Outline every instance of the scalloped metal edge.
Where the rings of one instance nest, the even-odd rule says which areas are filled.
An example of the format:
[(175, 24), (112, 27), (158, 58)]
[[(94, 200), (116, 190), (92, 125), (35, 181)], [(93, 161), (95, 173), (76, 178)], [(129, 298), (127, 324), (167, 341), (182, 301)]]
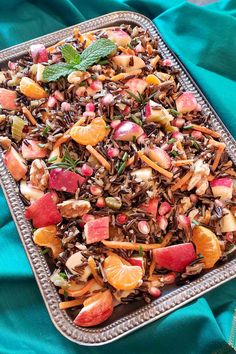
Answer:
[[(49, 279), (50, 271), (46, 262), (38, 247), (33, 243), (32, 236), (32, 228), (30, 224), (24, 217), (24, 206), (18, 194), (18, 187), (5, 166), (2, 159), (2, 150), (0, 147), (0, 181), (14, 220), (43, 298), (52, 321), (57, 329), (68, 339), (81, 345), (94, 346), (106, 344), (124, 336), (131, 332), (140, 328), (175, 310), (220, 285), (236, 277), (236, 259), (232, 260), (224, 265), (207, 273), (191, 283), (183, 286), (124, 317), (108, 325), (101, 329), (95, 329), (83, 328), (75, 326), (70, 318), (65, 311), (61, 311), (58, 307), (58, 303), (60, 299), (56, 289)], [(193, 92), (201, 106), (204, 114), (209, 115), (211, 126), (221, 134), (223, 140), (227, 146), (227, 150), (234, 164), (236, 164), (236, 142), (226, 128), (222, 122), (178, 59), (174, 54), (167, 46), (154, 24), (149, 19), (142, 15), (134, 12), (124, 11), (120, 11), (105, 15), (38, 38), (4, 50), (0, 52), (0, 63), (4, 63), (14, 57), (23, 55), (28, 49), (31, 44), (41, 42), (47, 45), (51, 45), (55, 42), (71, 35), (74, 28), (78, 27), (82, 33), (101, 28), (115, 25), (118, 23), (129, 23), (141, 26), (149, 31), (153, 37), (158, 37), (160, 50), (163, 57), (171, 59), (177, 69), (180, 69), (180, 82), (184, 89)]]

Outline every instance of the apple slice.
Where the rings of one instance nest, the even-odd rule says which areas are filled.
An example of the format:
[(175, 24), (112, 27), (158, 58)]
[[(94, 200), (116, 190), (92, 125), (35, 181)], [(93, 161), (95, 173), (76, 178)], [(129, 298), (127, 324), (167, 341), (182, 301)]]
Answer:
[(47, 157), (47, 149), (43, 148), (45, 147), (40, 147), (40, 141), (32, 140), (23, 140), (22, 145), (22, 154), (25, 159), (30, 160), (31, 160), (39, 158), (44, 158), (46, 155)]
[(192, 243), (186, 243), (182, 244), (179, 244), (162, 248), (156, 249), (153, 250), (153, 257), (158, 266), (177, 272), (183, 272), (185, 269), (187, 265), (188, 265), (196, 259), (196, 255), (194, 247)]
[(144, 68), (145, 67), (145, 63), (140, 57), (133, 55), (129, 55), (121, 54), (123, 55), (114, 56), (112, 59), (113, 63), (117, 66), (120, 66), (124, 68), (125, 72), (128, 72)]
[(22, 180), (20, 184), (20, 191), (23, 196), (27, 199), (32, 202), (33, 201), (40, 199), (44, 194), (44, 192), (40, 190), (35, 188), (30, 184), (23, 180)]
[(161, 204), (159, 208), (159, 215), (162, 216), (163, 216), (169, 213), (172, 209), (171, 205), (167, 202), (166, 201), (162, 203)]
[(8, 90), (9, 89), (0, 88), (0, 104), (1, 108), (8, 110), (16, 110), (17, 108), (15, 100), (16, 100), (17, 96), (17, 95), (16, 91)]
[(221, 178), (217, 178), (211, 181), (210, 184), (214, 197), (219, 197), (222, 199), (232, 199), (233, 187), (233, 181), (231, 178), (227, 177), (223, 177)]
[[(90, 267), (88, 265), (84, 268), (83, 269), (79, 268), (83, 263), (86, 259), (85, 258), (82, 254), (81, 251), (78, 251), (70, 256), (67, 260), (65, 264), (69, 271), (73, 274), (79, 276), (79, 279), (84, 282), (86, 282), (91, 273)], [(76, 268), (77, 266), (79, 270), (77, 273)]]
[(168, 110), (163, 107), (159, 106), (161, 105), (151, 100), (146, 104), (145, 109), (145, 118), (147, 122), (155, 122), (159, 123), (163, 126), (168, 126), (173, 119), (173, 115), (169, 114)]
[(145, 262), (144, 258), (139, 256), (135, 256), (135, 257), (128, 258), (128, 262), (132, 265), (135, 266), (139, 266), (141, 268), (144, 273), (145, 271)]
[(154, 217), (152, 218), (156, 218), (157, 212), (158, 202), (158, 198), (151, 198), (148, 200), (149, 201), (140, 205), (139, 204), (139, 208), (147, 213), (151, 214)]
[(74, 322), (76, 325), (84, 327), (89, 327), (97, 325), (103, 322), (108, 319), (111, 315), (113, 311), (113, 301), (112, 296), (110, 290), (106, 290), (105, 292), (101, 292), (86, 299), (83, 304), (84, 306), (80, 312), (75, 319)]
[(145, 167), (131, 172), (131, 176), (134, 176), (135, 180), (140, 182), (141, 181), (146, 182), (150, 181), (153, 176), (152, 170), (153, 169), (149, 167)]
[(71, 171), (67, 171), (60, 168), (56, 169), (54, 169), (50, 171), (49, 182), (49, 188), (54, 190), (67, 192), (71, 193), (75, 193), (78, 188), (78, 186), (82, 186), (86, 181), (86, 179), (77, 173)]
[(10, 149), (3, 153), (3, 160), (9, 171), (14, 179), (17, 181), (21, 180), (25, 176), (27, 172), (27, 168), (25, 160), (22, 157), (13, 147), (10, 147)]
[(115, 140), (124, 141), (133, 141), (134, 136), (136, 138), (137, 138), (143, 134), (144, 132), (141, 126), (133, 122), (129, 121), (122, 121), (116, 128), (113, 136)]
[(131, 92), (136, 95), (141, 94), (144, 92), (148, 85), (147, 82), (141, 79), (137, 78), (131, 78), (133, 79), (129, 79), (126, 83), (127, 90)]
[(109, 238), (109, 215), (105, 217), (97, 218), (97, 219), (89, 221), (85, 224), (84, 229), (85, 239), (86, 237), (86, 243), (89, 244), (101, 241)]
[(154, 162), (155, 162), (161, 167), (165, 169), (169, 169), (171, 166), (171, 161), (170, 157), (166, 151), (158, 147), (155, 147), (151, 148), (147, 148), (147, 154), (150, 159)]
[(117, 28), (118, 29), (111, 30), (107, 30), (106, 33), (109, 39), (113, 42), (119, 46), (126, 47), (131, 42), (131, 38), (126, 32), (121, 29)]
[(30, 51), (33, 61), (35, 64), (44, 62), (48, 62), (48, 54), (46, 49), (44, 45), (39, 43), (40, 44), (35, 44), (30, 46)]
[(224, 215), (220, 221), (220, 228), (222, 233), (228, 232), (232, 232), (236, 231), (236, 219), (233, 214), (229, 209), (225, 208), (223, 209), (224, 213), (228, 213), (225, 215)]
[(194, 95), (190, 92), (184, 92), (183, 94), (179, 96), (176, 100), (176, 107), (178, 112), (183, 113), (187, 113), (197, 109), (198, 108), (198, 104), (196, 99)]

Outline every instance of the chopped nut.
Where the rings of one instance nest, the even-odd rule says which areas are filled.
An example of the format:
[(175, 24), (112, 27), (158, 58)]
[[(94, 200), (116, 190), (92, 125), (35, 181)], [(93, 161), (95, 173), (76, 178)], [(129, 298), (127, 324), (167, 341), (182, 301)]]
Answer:
[(30, 181), (32, 185), (39, 189), (43, 191), (47, 188), (49, 177), (49, 173), (47, 169), (46, 165), (44, 161), (39, 159), (35, 159), (32, 163), (30, 171)]
[(11, 145), (11, 140), (7, 137), (0, 136), (0, 146), (4, 149), (8, 149)]
[(75, 71), (70, 74), (69, 74), (68, 78), (68, 82), (72, 84), (78, 84), (90, 77), (90, 74), (87, 72), (77, 71)]
[(79, 200), (72, 199), (65, 201), (64, 202), (57, 205), (58, 208), (62, 216), (66, 218), (74, 218), (83, 216), (83, 215), (88, 213), (91, 208), (91, 204), (87, 201), (83, 200)]
[(192, 207), (192, 203), (189, 197), (183, 197), (180, 202), (180, 204), (178, 210), (180, 214), (184, 214)]
[(196, 192), (197, 195), (203, 195), (206, 191), (209, 185), (209, 183), (207, 179), (207, 175), (208, 177), (210, 173), (210, 169), (208, 164), (203, 162), (204, 161), (200, 159), (196, 161), (192, 167), (193, 171), (193, 175), (188, 184), (188, 191), (189, 191), (195, 187), (197, 187)]
[(6, 115), (1, 114), (0, 117), (0, 125), (6, 122)]

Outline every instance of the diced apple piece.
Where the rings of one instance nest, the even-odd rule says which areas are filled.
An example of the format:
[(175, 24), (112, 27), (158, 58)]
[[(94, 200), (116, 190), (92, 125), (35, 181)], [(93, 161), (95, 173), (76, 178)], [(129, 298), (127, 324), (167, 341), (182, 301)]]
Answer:
[(25, 176), (27, 172), (27, 168), (25, 160), (22, 157), (13, 147), (9, 147), (11, 148), (5, 152), (4, 152), (3, 156), (3, 160), (9, 171), (14, 179), (17, 181), (21, 180)]
[(178, 112), (183, 113), (187, 113), (192, 111), (198, 108), (198, 104), (196, 99), (194, 95), (190, 92), (184, 92), (183, 94), (179, 96), (176, 100), (176, 107)]
[(152, 169), (153, 168), (145, 167), (131, 172), (131, 176), (134, 176), (135, 178), (135, 180), (140, 181), (146, 182), (150, 181), (153, 176)]
[(89, 244), (102, 241), (102, 240), (110, 238), (109, 237), (109, 215), (105, 217), (97, 218), (97, 219), (90, 221), (87, 222), (84, 227), (84, 232), (86, 240), (86, 243)]
[(40, 147), (40, 141), (32, 140), (23, 140), (22, 145), (22, 153), (23, 157), (27, 160), (31, 160), (39, 158), (43, 158), (47, 156), (47, 149), (43, 148), (45, 147)]
[(30, 46), (30, 51), (33, 61), (35, 64), (44, 62), (48, 62), (48, 54), (46, 49), (44, 45), (42, 44), (35, 44)]
[(128, 259), (128, 261), (131, 265), (138, 266), (143, 270), (144, 273), (145, 269), (145, 262), (144, 258), (140, 256), (135, 256), (137, 257), (132, 257)]
[(92, 96), (99, 92), (103, 89), (103, 85), (101, 81), (97, 80), (94, 80), (90, 85), (86, 90), (88, 95)]
[(141, 94), (144, 92), (147, 87), (147, 82), (141, 79), (135, 78), (131, 78), (133, 79), (129, 79), (126, 83), (127, 90), (131, 92), (136, 95)]
[(50, 154), (48, 158), (48, 163), (57, 163), (62, 161), (62, 158), (60, 156), (60, 147), (57, 147), (53, 149)]
[(223, 209), (224, 213), (228, 213), (225, 215), (224, 215), (220, 221), (220, 228), (222, 233), (228, 232), (232, 232), (236, 231), (236, 219), (233, 214), (229, 209), (225, 208)]
[(17, 95), (16, 91), (8, 90), (9, 89), (0, 88), (0, 104), (1, 108), (8, 110), (16, 110), (17, 108), (15, 100), (16, 100), (17, 96)]
[(106, 32), (108, 36), (108, 40), (109, 39), (113, 42), (119, 46), (126, 47), (131, 42), (131, 38), (126, 32), (121, 29), (117, 28), (118, 29), (111, 30), (107, 30)]
[(211, 181), (210, 184), (214, 197), (219, 197), (222, 199), (232, 199), (233, 187), (233, 181), (231, 178), (227, 177), (223, 177), (221, 178), (217, 178)]
[(139, 204), (139, 208), (147, 213), (151, 214), (154, 217), (152, 218), (156, 218), (158, 205), (158, 198), (151, 198), (147, 201), (149, 202), (144, 203), (140, 205)]
[(136, 138), (137, 138), (143, 134), (144, 132), (141, 126), (133, 122), (129, 121), (122, 121), (116, 128), (113, 136), (115, 140), (126, 141), (133, 141), (134, 136)]
[(75, 319), (74, 322), (76, 325), (84, 327), (89, 327), (97, 325), (103, 322), (108, 319), (111, 315), (113, 311), (113, 301), (112, 296), (110, 290), (106, 290), (105, 292), (99, 293), (89, 298), (84, 301), (84, 306), (80, 312)]
[(151, 100), (146, 104), (145, 109), (145, 118), (147, 122), (156, 122), (160, 123), (163, 127), (170, 125), (170, 123), (173, 119), (173, 116), (163, 107), (159, 107), (161, 106), (157, 103)]
[(86, 179), (78, 174), (74, 172), (64, 170), (60, 168), (56, 169), (54, 169), (50, 171), (49, 183), (49, 187), (50, 189), (54, 189), (58, 191), (62, 191), (71, 193), (75, 193), (78, 188), (78, 186), (82, 186), (86, 181)]
[(123, 55), (114, 56), (112, 59), (112, 61), (116, 64), (114, 65), (120, 66), (124, 68), (125, 72), (128, 72), (144, 68), (145, 67), (145, 63), (140, 57), (133, 55), (127, 55), (121, 54)]
[(156, 219), (157, 223), (157, 224), (162, 231), (165, 231), (168, 225), (168, 221), (166, 217), (162, 215), (158, 215)]
[(157, 249), (153, 250), (153, 257), (158, 266), (163, 267), (163, 268), (177, 272), (183, 272), (185, 269), (187, 265), (188, 265), (196, 259), (196, 255), (194, 247), (192, 243), (184, 243)]
[(159, 208), (159, 215), (163, 216), (164, 215), (168, 214), (172, 209), (171, 205), (167, 202), (163, 202), (163, 204), (162, 202)]
[(80, 272), (78, 272), (76, 271), (76, 267), (79, 267), (81, 266), (86, 259), (85, 258), (80, 251), (71, 255), (67, 260), (65, 265), (71, 273), (78, 276), (79, 275), (80, 280), (84, 282), (86, 282), (91, 273), (90, 267), (88, 266), (85, 267), (82, 273), (81, 268), (80, 268)]
[(23, 180), (22, 180), (20, 184), (20, 191), (23, 196), (27, 199), (32, 202), (33, 201), (40, 199), (44, 194), (44, 192), (40, 190), (35, 188), (30, 184)]
[(171, 166), (171, 161), (170, 157), (166, 151), (158, 147), (154, 147), (152, 148), (148, 148), (147, 151), (148, 156), (151, 160), (155, 162), (161, 167), (165, 169), (169, 169)]

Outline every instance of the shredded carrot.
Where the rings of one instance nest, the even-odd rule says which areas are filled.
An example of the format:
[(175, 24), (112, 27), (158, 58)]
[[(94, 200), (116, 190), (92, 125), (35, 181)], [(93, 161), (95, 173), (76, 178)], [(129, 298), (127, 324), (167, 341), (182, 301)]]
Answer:
[(215, 177), (214, 175), (210, 174), (207, 178), (207, 179), (209, 182), (213, 180)]
[(124, 48), (123, 46), (119, 46), (118, 49), (125, 54), (131, 55), (135, 55), (135, 52), (130, 48)]
[[(70, 134), (71, 128), (69, 129), (59, 138), (58, 139), (55, 143), (53, 147), (53, 151), (56, 147), (57, 148), (70, 139)], [(81, 117), (83, 118), (81, 118), (72, 126), (79, 126), (83, 124), (85, 120), (85, 118)]]
[(151, 280), (152, 276), (156, 266), (156, 263), (153, 257), (152, 259), (149, 270), (149, 280)]
[(37, 122), (29, 110), (24, 106), (22, 109), (23, 113), (28, 120), (29, 120), (32, 125), (37, 125)]
[(220, 134), (210, 129), (203, 126), (201, 126), (194, 124), (190, 124), (192, 125), (192, 129), (196, 130), (211, 136), (215, 138), (219, 138), (220, 136)]
[(150, 244), (136, 243), (117, 241), (109, 241), (105, 240), (101, 242), (106, 246), (106, 247), (114, 249), (137, 250), (135, 251), (137, 251), (141, 250), (146, 252), (157, 248), (162, 248), (166, 246), (169, 242), (172, 236), (172, 233), (168, 232), (170, 233), (167, 233), (162, 242), (163, 243), (157, 244)]
[(103, 287), (104, 283), (101, 277), (98, 275), (96, 267), (96, 264), (92, 256), (91, 255), (88, 259), (88, 264), (91, 270), (93, 276), (96, 281), (99, 285)]
[(73, 307), (77, 306), (82, 305), (85, 299), (83, 298), (79, 298), (81, 299), (76, 299), (68, 301), (61, 302), (59, 303), (59, 307), (62, 311), (63, 310)]
[(77, 290), (70, 290), (69, 287), (66, 291), (69, 296), (74, 297), (80, 297), (87, 293), (96, 282), (95, 279), (92, 279), (88, 281), (81, 289)]
[(184, 160), (178, 160), (174, 162), (174, 165), (178, 167), (181, 166), (188, 165), (192, 165), (194, 160), (192, 159), (188, 159)]
[(63, 40), (62, 40), (58, 42), (52, 46), (47, 48), (47, 51), (50, 53), (54, 52), (54, 51), (57, 47), (62, 45), (66, 43), (66, 39), (65, 39)]
[(77, 26), (75, 29), (74, 27), (73, 33), (73, 37), (76, 39), (78, 39), (80, 35), (79, 29)]
[(106, 170), (110, 171), (111, 167), (110, 163), (107, 161), (106, 161), (104, 157), (94, 149), (91, 145), (87, 145), (86, 148), (90, 153), (94, 157), (97, 159)]
[(116, 75), (111, 78), (111, 81), (121, 81), (131, 76), (135, 75), (135, 76), (140, 74), (141, 72), (141, 70), (139, 69), (135, 70), (134, 70), (127, 73), (121, 73)]
[(180, 152), (181, 155), (184, 160), (188, 159), (187, 158), (185, 151), (181, 142), (182, 141), (177, 141), (176, 144), (176, 146)]
[(146, 49), (149, 55), (152, 55), (153, 51), (153, 47), (149, 44), (147, 44)]
[(126, 167), (127, 167), (133, 164), (135, 159), (134, 154), (133, 156), (129, 158), (126, 162)]
[(102, 81), (106, 81), (104, 80), (109, 79), (104, 75), (102, 74), (98, 76), (97, 79), (97, 80)]
[(185, 175), (176, 182), (178, 183), (175, 183), (175, 184), (171, 186), (171, 191), (176, 191), (176, 190), (181, 188), (185, 183), (187, 183), (192, 176), (192, 171), (188, 171), (186, 175)]
[(160, 173), (166, 177), (170, 179), (174, 178), (173, 177), (173, 173), (170, 172), (159, 166), (146, 156), (142, 151), (138, 151), (138, 154), (139, 158), (152, 168)]
[(211, 218), (211, 214), (210, 210), (206, 210), (204, 217), (201, 222), (205, 224), (209, 224)]
[(215, 158), (212, 166), (212, 170), (215, 171), (219, 164), (221, 158), (224, 152), (225, 148), (225, 144), (223, 143), (221, 143), (216, 151)]
[(42, 114), (42, 119), (43, 123), (45, 123), (47, 119), (48, 119), (50, 115), (47, 111), (43, 111), (41, 114)]

